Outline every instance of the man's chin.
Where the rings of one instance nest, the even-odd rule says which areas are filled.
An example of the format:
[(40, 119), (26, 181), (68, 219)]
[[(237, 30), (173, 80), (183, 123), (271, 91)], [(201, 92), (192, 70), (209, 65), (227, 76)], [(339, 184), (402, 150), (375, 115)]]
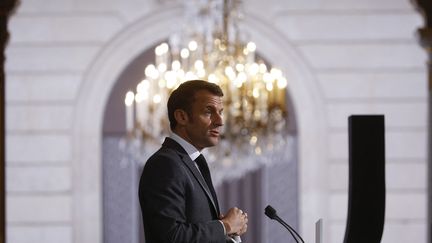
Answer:
[(209, 146), (207, 147), (212, 147), (218, 145), (219, 143), (219, 137), (212, 137), (209, 141)]

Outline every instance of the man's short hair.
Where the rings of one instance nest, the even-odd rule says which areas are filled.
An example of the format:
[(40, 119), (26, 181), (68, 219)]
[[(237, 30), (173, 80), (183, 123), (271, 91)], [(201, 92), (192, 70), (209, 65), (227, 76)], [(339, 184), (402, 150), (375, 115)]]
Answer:
[(221, 97), (223, 96), (223, 92), (219, 86), (213, 83), (208, 82), (203, 80), (190, 80), (192, 81), (187, 81), (183, 83), (176, 89), (172, 92), (169, 98), (167, 104), (168, 112), (168, 116), (170, 123), (170, 127), (173, 131), (177, 124), (174, 114), (175, 110), (179, 109), (183, 110), (187, 113), (189, 117), (191, 117), (192, 105), (195, 100), (195, 94), (199, 91), (204, 90), (208, 91), (213, 94)]

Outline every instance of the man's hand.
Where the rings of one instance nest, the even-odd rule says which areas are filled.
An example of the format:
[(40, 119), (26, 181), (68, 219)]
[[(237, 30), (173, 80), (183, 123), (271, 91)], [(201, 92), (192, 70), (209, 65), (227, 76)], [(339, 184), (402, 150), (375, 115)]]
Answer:
[(221, 218), (220, 218), (224, 225), (226, 230), (227, 235), (243, 235), (247, 230), (247, 221), (248, 223), (247, 213), (244, 212), (236, 207), (229, 209), (225, 216), (221, 214)]

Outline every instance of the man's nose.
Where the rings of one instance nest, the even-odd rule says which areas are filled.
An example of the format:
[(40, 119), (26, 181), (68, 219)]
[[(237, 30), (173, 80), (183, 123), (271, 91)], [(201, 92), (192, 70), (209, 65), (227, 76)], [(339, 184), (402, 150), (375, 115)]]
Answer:
[(213, 121), (214, 124), (219, 126), (223, 126), (223, 116), (220, 114), (216, 113), (216, 114)]

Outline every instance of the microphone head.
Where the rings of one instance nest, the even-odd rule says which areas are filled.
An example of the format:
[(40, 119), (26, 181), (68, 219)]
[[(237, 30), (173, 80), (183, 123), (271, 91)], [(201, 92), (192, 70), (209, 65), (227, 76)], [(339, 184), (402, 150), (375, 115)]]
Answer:
[(272, 206), (268, 205), (265, 209), (265, 215), (272, 219), (276, 219), (274, 218), (278, 216), (277, 215), (276, 211)]

